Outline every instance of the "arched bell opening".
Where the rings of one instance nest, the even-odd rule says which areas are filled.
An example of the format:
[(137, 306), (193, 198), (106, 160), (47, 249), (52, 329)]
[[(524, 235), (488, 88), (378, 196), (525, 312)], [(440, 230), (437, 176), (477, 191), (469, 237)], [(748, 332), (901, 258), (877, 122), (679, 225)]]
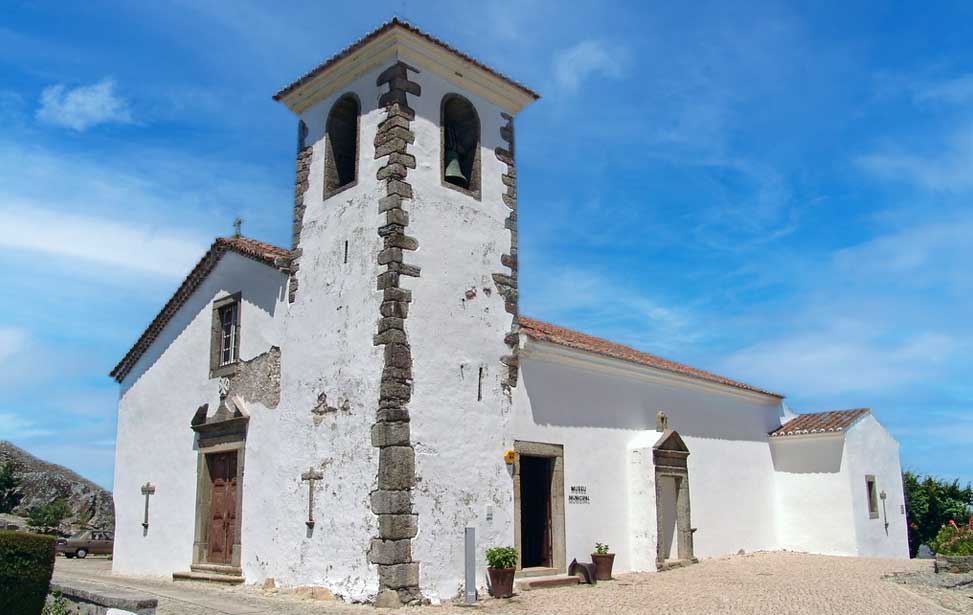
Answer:
[(465, 98), (456, 94), (448, 94), (443, 99), (441, 109), (441, 132), (442, 136), (441, 177), (444, 185), (455, 188), (479, 198), (480, 193), (480, 122), (474, 106)]
[(324, 197), (326, 198), (356, 183), (358, 166), (358, 145), (360, 104), (356, 95), (348, 93), (342, 96), (333, 104), (326, 123), (326, 141), (325, 178)]

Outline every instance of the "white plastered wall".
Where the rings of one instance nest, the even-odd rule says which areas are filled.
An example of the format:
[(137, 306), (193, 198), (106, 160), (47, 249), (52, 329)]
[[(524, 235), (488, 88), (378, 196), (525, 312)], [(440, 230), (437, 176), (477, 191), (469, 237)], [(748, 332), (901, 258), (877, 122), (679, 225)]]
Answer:
[(780, 547), (788, 550), (835, 555), (855, 555), (857, 550), (850, 485), (845, 467), (847, 463), (843, 433), (829, 433), (801, 436), (791, 436), (769, 439), (776, 470), (777, 509)]
[(694, 538), (697, 558), (777, 547), (773, 469), (765, 434), (779, 424), (780, 399), (656, 376), (649, 378), (637, 368), (612, 360), (600, 361), (600, 366), (580, 365), (578, 358), (562, 351), (550, 354), (529, 353), (521, 357), (521, 381), (514, 393), (513, 439), (564, 444), (565, 490), (574, 485), (587, 487), (590, 504), (566, 504), (566, 560), (589, 561), (595, 542), (608, 543), (616, 554), (616, 571), (655, 569), (656, 525), (652, 447), (661, 435), (655, 431), (656, 412), (663, 410), (669, 417), (669, 427), (679, 432), (691, 452), (688, 459), (692, 526), (698, 528)]
[[(857, 545), (856, 555), (866, 557), (909, 558), (906, 518), (904, 511), (904, 493), (902, 481), (898, 444), (878, 421), (870, 413), (851, 426), (845, 434), (845, 457), (847, 461), (847, 477), (851, 499)], [(866, 486), (866, 475), (873, 475), (876, 480), (876, 491), (886, 493), (884, 510), (880, 499), (878, 519), (869, 516)], [(884, 524), (886, 519), (889, 525), (887, 533)]]
[[(311, 106), (299, 116), (309, 128), (306, 142), (313, 147), (300, 243), (299, 290), (284, 325), (279, 424), (255, 440), (258, 431), (253, 424), (247, 451), (248, 473), (255, 464), (265, 469), (260, 476), (261, 492), (243, 514), (255, 527), (243, 537), (244, 573), (249, 583), (273, 577), (280, 586), (315, 585), (328, 587), (335, 594), (349, 600), (370, 600), (378, 590), (377, 569), (366, 560), (367, 545), (377, 530), (369, 499), (377, 474), (377, 453), (370, 443), (370, 429), (376, 414), (383, 348), (372, 345), (382, 295), (375, 285), (379, 271), (376, 258), (382, 242), (376, 231), (382, 222), (376, 204), (385, 191), (374, 180), (381, 161), (374, 160), (374, 138), (385, 111), (377, 108), (379, 92), (375, 82), (379, 69), (367, 72), (339, 92)], [(357, 184), (324, 199), (325, 123), (334, 101), (352, 91), (360, 102)], [(315, 486), (314, 530), (306, 528), (308, 484), (299, 477), (312, 466), (325, 475)]]
[[(429, 71), (410, 72), (410, 79), (421, 85), (421, 96), (409, 96), (409, 103), (417, 113), (411, 126), (416, 141), (408, 150), (417, 158), (417, 168), (407, 175), (415, 197), (404, 204), (411, 218), (406, 233), (419, 241), (419, 249), (405, 254), (406, 263), (421, 266), (421, 278), (402, 278), (402, 286), (413, 291), (413, 302), (405, 325), (412, 350), (414, 383), (410, 408), (412, 441), (415, 449), (417, 481), (413, 506), (419, 517), (419, 532), (413, 543), (413, 559), (420, 562), (420, 583), (424, 596), (434, 601), (452, 598), (462, 590), (464, 563), (464, 527), (477, 527), (479, 574), (481, 588), (485, 577), (484, 546), (513, 541), (511, 477), (501, 455), (511, 442), (505, 426), (510, 403), (500, 384), (507, 371), (499, 359), (511, 351), (503, 342), (512, 320), (492, 280), (492, 273), (506, 272), (500, 257), (510, 250), (511, 234), (503, 224), (510, 211), (500, 198), (506, 187), (500, 179), (507, 167), (496, 159), (494, 148), (507, 145), (500, 140), (500, 127), (507, 123), (497, 106), (460, 90)], [(475, 106), (480, 122), (481, 199), (443, 186), (440, 174), (440, 107), (444, 95), (459, 92)], [(488, 511), (493, 510), (492, 521), (487, 521)]]
[[(213, 411), (219, 404), (218, 383), (208, 378), (209, 370), (213, 300), (242, 290), (240, 358), (247, 361), (281, 343), (281, 321), (285, 277), (280, 271), (228, 251), (122, 382), (117, 429), (114, 487), (116, 526), (113, 571), (125, 574), (158, 576), (190, 568), (194, 536), (197, 454), (190, 422), (198, 407), (207, 402)], [(150, 527), (143, 534), (144, 497), (139, 490), (147, 481), (156, 486), (156, 493), (150, 497)], [(276, 411), (251, 404), (251, 427), (260, 424)], [(245, 511), (250, 501), (244, 500)]]
[[(162, 575), (189, 569), (194, 527), (197, 454), (189, 421), (199, 404), (218, 405), (218, 381), (208, 379), (211, 298), (242, 290), (244, 302), (267, 270), (274, 278), (276, 302), (273, 325), (255, 321), (245, 302), (241, 325), (241, 358), (248, 359), (275, 344), (281, 348), (281, 392), (276, 410), (248, 403), (251, 415), (247, 438), (242, 493), (241, 567), (248, 584), (273, 577), (281, 586), (322, 585), (348, 600), (368, 600), (377, 592), (377, 570), (366, 561), (367, 544), (377, 532), (369, 501), (377, 470), (377, 454), (370, 442), (370, 428), (376, 413), (382, 349), (372, 344), (382, 294), (375, 288), (381, 239), (376, 232), (382, 221), (376, 205), (385, 190), (373, 179), (381, 161), (374, 161), (373, 139), (385, 111), (378, 109), (377, 69), (302, 113), (313, 149), (300, 247), (304, 250), (299, 273), (300, 290), (293, 305), (286, 302), (286, 276), (253, 261), (244, 275), (225, 277), (222, 262), (125, 381), (120, 409), (116, 487), (120, 531), (115, 568), (124, 573)], [(352, 90), (362, 103), (357, 184), (323, 201), (324, 125), (333, 101)], [(137, 487), (147, 479), (159, 486), (152, 502), (152, 526), (145, 540), (141, 536), (142, 500)], [(311, 466), (325, 473), (315, 490), (315, 529), (307, 529), (307, 485), (299, 476)], [(144, 446), (147, 434), (163, 434), (157, 447)], [(228, 253), (223, 262), (236, 262), (240, 257)], [(130, 491), (136, 498), (119, 497)]]
[[(776, 470), (777, 498), (781, 549), (846, 556), (908, 558), (908, 548), (898, 444), (870, 413), (843, 432), (772, 438), (770, 442)], [(866, 475), (875, 475), (878, 492), (885, 491), (887, 495), (884, 512), (879, 501), (879, 518), (870, 518), (866, 488)], [(884, 526), (886, 514), (889, 524), (887, 535)]]

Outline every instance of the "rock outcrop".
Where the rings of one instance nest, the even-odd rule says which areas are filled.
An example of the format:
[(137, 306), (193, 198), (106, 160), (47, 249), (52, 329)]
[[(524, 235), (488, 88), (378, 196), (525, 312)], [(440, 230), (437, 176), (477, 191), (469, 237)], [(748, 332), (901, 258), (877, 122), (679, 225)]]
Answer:
[(0, 441), (0, 466), (10, 463), (19, 483), (17, 490), (20, 497), (19, 505), (13, 511), (15, 515), (26, 516), (29, 509), (34, 506), (47, 504), (57, 499), (62, 499), (66, 501), (72, 513), (60, 529), (65, 531), (82, 526), (110, 530), (114, 525), (114, 514), (112, 494), (89, 480), (62, 466), (46, 462), (6, 441)]

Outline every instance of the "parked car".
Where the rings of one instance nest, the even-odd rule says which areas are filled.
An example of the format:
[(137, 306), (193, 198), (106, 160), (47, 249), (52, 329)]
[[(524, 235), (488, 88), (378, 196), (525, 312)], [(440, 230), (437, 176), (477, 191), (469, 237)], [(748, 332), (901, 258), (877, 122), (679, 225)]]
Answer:
[(100, 530), (83, 530), (66, 539), (59, 539), (57, 543), (57, 552), (61, 553), (68, 558), (78, 557), (83, 558), (90, 554), (111, 555), (113, 551), (113, 536), (112, 532)]

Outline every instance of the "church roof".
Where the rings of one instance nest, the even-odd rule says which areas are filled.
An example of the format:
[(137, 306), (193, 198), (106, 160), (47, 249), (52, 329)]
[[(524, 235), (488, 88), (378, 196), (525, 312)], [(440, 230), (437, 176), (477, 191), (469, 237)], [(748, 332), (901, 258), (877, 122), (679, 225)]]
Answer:
[(518, 317), (521, 332), (536, 340), (602, 355), (715, 383), (779, 398), (784, 396), (705, 371), (672, 361), (603, 339), (547, 323), (524, 317)]
[(120, 383), (144, 353), (152, 344), (167, 324), (214, 268), (225, 253), (231, 251), (264, 264), (275, 267), (278, 258), (289, 259), (291, 254), (289, 250), (244, 237), (216, 238), (207, 252), (187, 276), (173, 295), (118, 364), (112, 370), (109, 375)]
[(769, 434), (773, 438), (824, 433), (835, 433), (845, 431), (860, 419), (870, 413), (870, 409), (866, 408), (814, 413), (800, 414)]
[(500, 79), (515, 88), (520, 90), (535, 100), (540, 97), (537, 93), (497, 71), (483, 64), (470, 56), (463, 53), (437, 38), (408, 23), (393, 17), (392, 19), (329, 58), (282, 89), (274, 95), (273, 99), (279, 101), (288, 94), (311, 80), (332, 66), (354, 53), (382, 35), (396, 28), (400, 28), (420, 37), (448, 52), (453, 54)]

